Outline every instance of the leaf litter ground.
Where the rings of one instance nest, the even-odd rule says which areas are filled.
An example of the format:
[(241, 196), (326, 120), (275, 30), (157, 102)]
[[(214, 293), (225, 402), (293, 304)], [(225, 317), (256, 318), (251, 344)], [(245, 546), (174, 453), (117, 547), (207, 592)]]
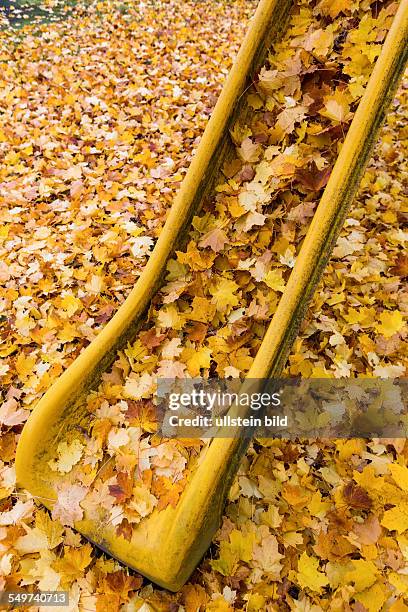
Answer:
[[(67, 476), (53, 515), (66, 525), (60, 526), (14, 491), (13, 457), (15, 442), (29, 406), (72, 359), (122, 301), (145, 262), (188, 161), (185, 150), (193, 147), (214, 101), (217, 83), (208, 83), (208, 65), (186, 62), (185, 49), (175, 57), (174, 16), (162, 9), (164, 45), (159, 44), (148, 17), (133, 22), (105, 4), (110, 32), (91, 19), (73, 34), (56, 25), (40, 39), (28, 36), (7, 63), (4, 138), (6, 151), (2, 177), (8, 221), (4, 235), (6, 338), (2, 375), (9, 389), (0, 413), (3, 468), (2, 567), (5, 585), (35, 585), (41, 588), (69, 588), (80, 609), (104, 609), (128, 603), (129, 609), (231, 610), (403, 610), (405, 550), (407, 476), (405, 442), (400, 440), (344, 441), (298, 443), (258, 440), (250, 449), (237, 476), (211, 558), (205, 559), (189, 584), (175, 597), (147, 585), (104, 556), (96, 558), (70, 527), (85, 511), (103, 513), (123, 537), (154, 508), (176, 503), (189, 471), (199, 455), (197, 445), (157, 440), (151, 402), (155, 376), (240, 375), (249, 368), (297, 255), (297, 251), (393, 16), (396, 4), (321, 3), (300, 3), (293, 12), (286, 40), (276, 47), (247, 96), (247, 121), (232, 128), (237, 157), (226, 166), (215, 196), (194, 220), (187, 249), (170, 262), (167, 279), (152, 307), (145, 327), (118, 359), (86, 406), (91, 416), (89, 435), (72, 437), (60, 444), (52, 468)], [(406, 96), (403, 88), (396, 100), (373, 159), (286, 368), (286, 374), (309, 376), (402, 376), (405, 372), (406, 330), (403, 326), (406, 267), (402, 176), (406, 149)], [(155, 57), (147, 46), (145, 64), (131, 63), (144, 76), (142, 88), (126, 69), (129, 22), (132, 30), (151, 28), (151, 43), (161, 49)], [(197, 71), (198, 101), (181, 91), (186, 73), (169, 78), (167, 45), (178, 68)], [(205, 28), (200, 44), (228, 64), (232, 47), (215, 45), (213, 30)], [(81, 81), (70, 99), (63, 79), (80, 71)], [(77, 47), (71, 58), (68, 43), (88, 39), (92, 32), (93, 45)], [(234, 3), (235, 19), (255, 7)], [(216, 17), (229, 27), (231, 18), (225, 5)], [(108, 55), (113, 36), (123, 53)], [(200, 124), (196, 107), (206, 101)], [(235, 22), (235, 50), (240, 26)], [(188, 26), (179, 25), (188, 39)]]

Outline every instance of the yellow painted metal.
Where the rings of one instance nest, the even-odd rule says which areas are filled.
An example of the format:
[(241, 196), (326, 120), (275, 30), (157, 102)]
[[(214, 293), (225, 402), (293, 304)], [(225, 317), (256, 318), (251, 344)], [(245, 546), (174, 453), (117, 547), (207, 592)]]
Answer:
[[(164, 264), (200, 200), (226, 151), (226, 131), (247, 77), (262, 59), (263, 50), (283, 26), (289, 3), (276, 0), (263, 0), (260, 5), (195, 157), (147, 267), (129, 298), (101, 333), (60, 378), (39, 402), (24, 429), (18, 447), (16, 465), (18, 482), (50, 508), (55, 498), (55, 474), (48, 469), (49, 448), (64, 429), (64, 422), (76, 417), (75, 400), (98, 381), (101, 372), (110, 364), (117, 349), (134, 333), (164, 268)], [(408, 45), (408, 0), (402, 0), (392, 26), (356, 113), (281, 300), (247, 378), (260, 378), (279, 375), (304, 313), (337, 237), (367, 161), (379, 128), (406, 62)], [(99, 522), (95, 516), (76, 523), (77, 529), (100, 547), (162, 586), (175, 591), (186, 581), (208, 546), (219, 523), (226, 494), (247, 444), (245, 439), (225, 439), (215, 438), (206, 449), (176, 508), (155, 512), (135, 529), (130, 542), (117, 537), (113, 527)]]

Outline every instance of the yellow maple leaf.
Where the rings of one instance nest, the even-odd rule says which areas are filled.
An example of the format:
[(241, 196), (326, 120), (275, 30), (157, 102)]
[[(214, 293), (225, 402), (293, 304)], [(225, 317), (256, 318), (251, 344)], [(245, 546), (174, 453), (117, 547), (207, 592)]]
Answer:
[(239, 305), (239, 298), (235, 294), (239, 287), (235, 281), (223, 278), (219, 280), (216, 286), (212, 292), (212, 300), (216, 307), (218, 311), (224, 311), (235, 306)]
[(38, 559), (25, 558), (20, 561), (20, 570), (24, 578), (25, 585), (37, 583), (39, 589), (44, 590), (56, 590), (60, 587), (61, 576), (52, 566), (56, 558), (54, 553), (49, 550), (42, 550)]
[(157, 317), (160, 327), (164, 328), (181, 329), (183, 322), (183, 318), (177, 310), (176, 306), (174, 304), (170, 304), (161, 308), (159, 312)]
[(389, 607), (389, 612), (408, 612), (408, 606), (403, 602), (405, 601), (401, 598), (400, 598), (392, 604), (390, 608)]
[(61, 559), (57, 559), (53, 565), (53, 566), (61, 575), (62, 580), (65, 581), (70, 582), (80, 577), (86, 568), (92, 561), (92, 546), (88, 543), (78, 548), (64, 547), (64, 555)]
[(131, 399), (138, 400), (144, 398), (148, 398), (154, 389), (155, 383), (151, 375), (147, 372), (144, 372), (140, 375), (138, 375), (133, 373), (126, 379), (124, 387), (124, 396)]
[(319, 11), (325, 16), (329, 16), (334, 19), (341, 13), (345, 13), (350, 11), (352, 3), (351, 0), (322, 0), (318, 5)]
[(220, 545), (220, 550), (219, 559), (212, 561), (211, 565), (214, 570), (219, 572), (225, 576), (229, 576), (234, 574), (240, 560), (247, 562), (251, 561), (255, 539), (255, 535), (252, 533), (245, 534), (235, 528), (230, 534), (229, 541), (222, 541)]
[(261, 612), (261, 611), (266, 609), (265, 602), (266, 601), (264, 596), (258, 593), (254, 593), (252, 592), (249, 596), (246, 608), (246, 612)]
[(20, 377), (24, 379), (33, 373), (33, 369), (36, 361), (35, 357), (31, 356), (27, 356), (21, 353), (16, 360), (15, 364), (15, 368)]
[(297, 581), (302, 588), (307, 588), (318, 593), (320, 593), (323, 587), (328, 584), (328, 579), (325, 573), (318, 571), (319, 561), (316, 557), (310, 556), (304, 551), (299, 559), (298, 566)]
[(368, 589), (360, 593), (356, 594), (355, 598), (362, 603), (365, 609), (369, 612), (378, 612), (382, 609), (384, 604), (388, 597), (387, 591), (382, 584), (377, 583), (372, 586)]
[(80, 299), (71, 294), (66, 294), (61, 300), (60, 304), (62, 309), (64, 310), (67, 317), (71, 317), (76, 311), (82, 307), (82, 303)]
[(346, 580), (353, 583), (357, 592), (361, 592), (374, 584), (377, 579), (378, 570), (372, 561), (361, 559), (356, 560), (351, 560), (354, 568), (345, 575)]
[(233, 612), (233, 608), (223, 597), (219, 596), (208, 603), (205, 608), (206, 612)]
[(394, 480), (398, 486), (406, 492), (408, 492), (408, 467), (399, 465), (395, 463), (391, 463), (388, 467)]
[[(255, 563), (263, 572), (268, 574), (271, 579), (279, 580), (282, 567), (280, 561), (283, 557), (278, 550), (278, 542), (275, 536), (271, 535), (265, 535), (259, 545), (254, 546), (253, 553), (253, 558)], [(268, 533), (268, 529), (266, 529), (266, 533)]]
[(306, 39), (304, 44), (304, 48), (308, 51), (314, 51), (315, 54), (320, 57), (326, 57), (333, 44), (334, 39), (333, 32), (333, 28), (334, 27), (330, 26), (325, 29), (319, 29), (314, 31), (308, 35)]
[(187, 361), (187, 366), (189, 373), (193, 376), (199, 376), (201, 368), (209, 368), (211, 360), (211, 350), (206, 347), (201, 347), (200, 349), (194, 350), (193, 354)]
[(201, 297), (195, 296), (192, 303), (192, 311), (187, 316), (188, 319), (204, 323), (209, 322), (213, 319), (216, 309), (215, 305), (211, 303), (208, 299)]
[(51, 519), (51, 518), (47, 512), (42, 510), (39, 510), (36, 515), (36, 522), (35, 520), (36, 528), (47, 536), (48, 546), (51, 550), (52, 549), (59, 545), (62, 541), (62, 537), (64, 530), (63, 526), (57, 521)]
[(337, 89), (334, 94), (324, 97), (324, 110), (319, 111), (321, 115), (333, 121), (342, 123), (348, 120), (351, 116), (349, 102), (349, 97), (343, 92)]
[(21, 554), (31, 554), (39, 552), (42, 550), (47, 550), (48, 546), (48, 541), (46, 535), (37, 528), (30, 529), (29, 527), (26, 527), (27, 533), (23, 536), (18, 537), (14, 544), (14, 548)]
[(77, 438), (69, 444), (65, 441), (61, 442), (57, 447), (58, 459), (49, 461), (48, 464), (53, 471), (57, 471), (61, 473), (67, 473), (71, 471), (74, 465), (76, 465), (80, 460), (82, 456), (84, 447), (82, 443)]
[(252, 163), (258, 161), (262, 149), (258, 143), (255, 143), (248, 137), (242, 141), (241, 145), (238, 150), (238, 153), (244, 162)]
[(408, 592), (408, 576), (395, 572), (391, 572), (388, 576), (389, 581), (395, 588), (399, 594), (404, 594)]
[(396, 530), (400, 534), (404, 532), (408, 529), (408, 502), (401, 502), (399, 505), (385, 511), (382, 519), (381, 524), (385, 527), (390, 530)]
[(186, 612), (197, 612), (197, 610), (204, 609), (205, 604), (208, 600), (208, 596), (204, 588), (197, 584), (188, 584), (183, 587), (181, 591)]
[(386, 311), (382, 312), (379, 317), (380, 323), (377, 322), (374, 327), (381, 334), (387, 338), (390, 337), (401, 330), (404, 326), (404, 322), (402, 314), (397, 310), (392, 312)]
[(319, 490), (314, 492), (311, 499), (308, 505), (308, 509), (311, 515), (316, 517), (323, 518), (330, 509), (332, 505), (332, 503), (328, 501), (323, 501), (322, 496)]
[(79, 332), (76, 325), (72, 324), (73, 323), (65, 322), (63, 326), (63, 327), (58, 333), (58, 337), (61, 341), (62, 343), (69, 342), (70, 342), (75, 338), (79, 336)]
[(270, 271), (264, 276), (263, 281), (267, 286), (275, 291), (283, 292), (285, 288), (285, 282), (282, 276), (282, 270), (275, 269)]

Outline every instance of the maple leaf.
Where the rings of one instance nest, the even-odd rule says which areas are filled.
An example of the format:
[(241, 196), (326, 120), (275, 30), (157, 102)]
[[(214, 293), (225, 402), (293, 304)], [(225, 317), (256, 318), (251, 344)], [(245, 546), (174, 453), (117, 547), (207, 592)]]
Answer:
[(278, 552), (278, 542), (275, 536), (268, 534), (269, 530), (267, 528), (265, 531), (266, 536), (262, 538), (261, 544), (254, 546), (253, 555), (254, 564), (260, 568), (265, 573), (267, 573), (272, 580), (279, 580), (282, 567), (280, 560), (285, 557)]
[(332, 254), (336, 258), (342, 258), (353, 253), (362, 249), (364, 244), (364, 236), (360, 232), (356, 231), (352, 231), (347, 237), (341, 235), (338, 239), (335, 247)]
[(80, 460), (82, 456), (84, 447), (78, 439), (74, 439), (69, 445), (65, 440), (59, 444), (57, 448), (58, 459), (49, 461), (48, 464), (52, 470), (62, 473), (67, 473), (71, 471), (74, 465), (76, 465)]
[(59, 545), (63, 541), (64, 528), (59, 522), (52, 520), (47, 511), (39, 510), (36, 514), (35, 524), (37, 529), (41, 532), (45, 534), (48, 543), (48, 547), (52, 549)]
[(282, 86), (283, 77), (278, 70), (268, 70), (264, 65), (260, 71), (258, 77), (258, 87), (263, 93), (267, 94), (271, 94)]
[(130, 474), (124, 472), (120, 472), (116, 478), (116, 483), (109, 486), (109, 494), (115, 498), (120, 504), (126, 501), (131, 497), (133, 486), (133, 475), (128, 475)]
[(363, 605), (365, 609), (369, 612), (378, 612), (382, 609), (384, 604), (388, 598), (388, 590), (381, 584), (374, 584), (368, 589), (355, 595), (355, 599)]
[(223, 230), (219, 228), (212, 229), (206, 234), (202, 237), (199, 243), (198, 243), (200, 247), (204, 248), (208, 247), (217, 253), (224, 249), (225, 244), (229, 242), (229, 238), (228, 238)]
[(158, 363), (157, 376), (159, 378), (185, 378), (185, 373), (186, 365), (180, 361), (173, 360), (169, 359), (163, 359)]
[(284, 292), (285, 287), (285, 282), (282, 276), (282, 270), (273, 269), (269, 271), (262, 280), (267, 286), (276, 291)]
[(62, 483), (56, 488), (57, 496), (57, 500), (53, 506), (51, 515), (54, 520), (60, 520), (63, 524), (74, 528), (74, 522), (82, 519), (84, 512), (80, 505), (89, 490), (87, 488), (79, 485), (66, 483)]
[(77, 297), (72, 294), (66, 293), (62, 298), (60, 303), (62, 308), (66, 314), (67, 317), (71, 317), (73, 315), (82, 307), (82, 303)]
[(408, 493), (408, 466), (402, 466), (396, 463), (392, 463), (388, 465), (388, 468), (391, 473), (393, 479), (400, 488), (404, 491)]
[(288, 108), (282, 111), (277, 117), (277, 126), (286, 134), (290, 134), (294, 131), (296, 123), (300, 123), (306, 116), (307, 107), (305, 106), (299, 105), (292, 108)]
[(264, 225), (267, 217), (263, 214), (256, 211), (250, 212), (241, 219), (236, 222), (235, 227), (239, 230), (243, 232), (248, 232), (255, 226), (260, 226)]
[(92, 560), (92, 546), (88, 543), (82, 545), (79, 549), (64, 546), (64, 553), (63, 557), (56, 560), (53, 565), (55, 569), (59, 572), (64, 582), (72, 582), (81, 576), (86, 568), (88, 567)]
[(152, 433), (156, 431), (158, 426), (156, 408), (151, 401), (128, 401), (128, 408), (126, 414), (126, 418), (131, 425), (140, 427), (145, 431)]
[(355, 586), (356, 591), (360, 592), (374, 584), (377, 578), (378, 573), (378, 569), (371, 560), (360, 559), (356, 560), (352, 560), (351, 562), (354, 568), (345, 575), (345, 579), (349, 582), (353, 582)]
[(228, 307), (232, 307), (237, 306), (239, 302), (239, 298), (235, 294), (239, 287), (235, 281), (223, 278), (217, 282), (215, 287), (212, 291), (212, 301), (215, 305), (218, 311), (224, 312)]
[(192, 303), (192, 311), (188, 314), (188, 318), (194, 321), (205, 323), (210, 322), (213, 318), (215, 314), (216, 310), (216, 306), (209, 301), (208, 299), (197, 296), (194, 296)]
[(117, 536), (119, 537), (123, 537), (126, 541), (130, 542), (132, 538), (133, 533), (133, 529), (131, 524), (127, 519), (123, 519), (121, 523), (117, 526), (116, 531)]
[(314, 211), (316, 207), (316, 202), (304, 202), (293, 208), (289, 212), (287, 216), (288, 220), (298, 222), (299, 224), (303, 224), (314, 215)]
[(378, 540), (381, 534), (382, 530), (379, 522), (377, 516), (372, 515), (362, 524), (356, 524), (353, 529), (357, 536), (360, 543), (364, 545), (370, 545), (375, 544)]
[(22, 559), (20, 563), (20, 567), (24, 577), (21, 582), (21, 586), (37, 583), (36, 586), (42, 590), (58, 590), (61, 580), (60, 574), (53, 569), (52, 564), (55, 562), (56, 558), (53, 552), (49, 550), (41, 550), (39, 559)]
[(319, 559), (310, 556), (304, 551), (300, 557), (298, 563), (297, 581), (302, 588), (307, 588), (318, 593), (320, 593), (323, 587), (327, 585), (329, 581), (326, 575), (318, 569), (319, 565)]
[(392, 530), (396, 530), (398, 534), (405, 532), (408, 528), (408, 503), (403, 501), (399, 505), (390, 509), (385, 511), (383, 517), (381, 521), (381, 525), (392, 531)]
[(20, 536), (16, 541), (14, 546), (17, 551), (22, 554), (30, 554), (38, 552), (48, 549), (48, 540), (46, 534), (41, 531), (36, 527), (32, 529), (26, 527), (27, 532), (25, 536)]
[(320, 28), (311, 32), (305, 37), (304, 41), (303, 46), (305, 50), (314, 52), (320, 59), (327, 56), (333, 45), (334, 40), (332, 28), (330, 26), (325, 29)]
[(152, 494), (150, 492), (146, 485), (138, 484), (134, 486), (132, 493), (132, 497), (128, 505), (129, 512), (135, 511), (140, 517), (144, 517), (149, 515), (158, 504), (158, 499)]
[[(324, 187), (325, 187), (330, 177), (332, 167), (328, 166), (320, 170), (317, 167), (315, 162), (313, 161), (309, 169), (302, 168), (297, 171), (296, 175), (300, 180), (301, 184), (307, 189), (313, 191), (318, 191)], [(308, 202), (303, 204), (306, 205), (306, 204), (316, 206), (316, 203)]]
[(164, 359), (171, 359), (174, 357), (178, 357), (183, 350), (180, 346), (181, 340), (180, 338), (172, 338), (163, 346), (161, 354)]
[(13, 426), (21, 424), (26, 421), (29, 415), (28, 411), (21, 408), (17, 409), (18, 403), (14, 398), (10, 398), (3, 403), (0, 407), (0, 425), (2, 424), (8, 427), (13, 427)]
[(198, 322), (191, 326), (188, 330), (188, 337), (191, 341), (195, 342), (202, 343), (205, 337), (207, 332), (208, 326), (207, 326), (202, 323)]
[(310, 498), (310, 493), (301, 487), (296, 485), (292, 485), (286, 482), (282, 496), (290, 505), (295, 506), (302, 507), (309, 502)]
[(26, 502), (17, 501), (13, 508), (8, 511), (0, 513), (0, 526), (4, 526), (13, 525), (30, 515), (32, 513), (34, 506), (33, 502), (30, 500)]
[(382, 312), (379, 317), (380, 322), (375, 324), (375, 329), (380, 333), (387, 338), (392, 336), (403, 328), (405, 323), (402, 314), (397, 310), (392, 312), (386, 311)]
[(317, 6), (317, 10), (321, 12), (323, 15), (328, 16), (334, 19), (341, 13), (346, 13), (350, 11), (352, 4), (352, 0), (321, 0)]
[(138, 590), (142, 586), (143, 580), (140, 575), (128, 575), (124, 570), (120, 570), (111, 573), (105, 576), (104, 577), (100, 586), (101, 591), (108, 594), (111, 593), (119, 595), (121, 602), (129, 601), (131, 592)]
[(154, 387), (154, 382), (152, 377), (149, 373), (145, 372), (140, 375), (133, 373), (128, 377), (125, 382), (124, 389), (125, 396), (131, 399), (138, 400), (145, 398), (148, 398)]
[(181, 590), (182, 601), (184, 605), (187, 612), (197, 612), (197, 610), (201, 610), (206, 604), (209, 598), (205, 590), (201, 585), (197, 584), (186, 584)]
[(144, 257), (148, 254), (150, 250), (153, 245), (153, 241), (151, 237), (147, 236), (140, 236), (135, 238), (132, 238), (131, 243), (131, 249), (132, 255), (136, 258)]
[(325, 96), (324, 99), (324, 110), (320, 110), (319, 113), (323, 116), (333, 121), (343, 123), (349, 120), (351, 116), (349, 101), (349, 97), (341, 90), (337, 89), (333, 95)]
[(201, 368), (209, 368), (211, 361), (211, 350), (206, 347), (202, 347), (198, 349), (194, 349), (193, 355), (187, 360), (187, 366), (189, 373), (193, 376), (199, 376)]
[(156, 329), (153, 327), (148, 331), (140, 333), (140, 340), (146, 348), (151, 349), (156, 347), (160, 345), (167, 335), (163, 334), (156, 334)]
[(404, 278), (408, 277), (408, 255), (399, 254), (394, 263), (393, 267), (390, 268), (390, 271), (394, 274), (402, 278)]
[(237, 152), (242, 160), (249, 163), (257, 162), (259, 158), (261, 153), (261, 149), (260, 145), (253, 142), (250, 137), (246, 137), (242, 142)]
[(343, 489), (343, 497), (348, 506), (352, 508), (361, 509), (370, 509), (372, 506), (372, 501), (369, 496), (367, 492), (361, 487), (350, 481)]

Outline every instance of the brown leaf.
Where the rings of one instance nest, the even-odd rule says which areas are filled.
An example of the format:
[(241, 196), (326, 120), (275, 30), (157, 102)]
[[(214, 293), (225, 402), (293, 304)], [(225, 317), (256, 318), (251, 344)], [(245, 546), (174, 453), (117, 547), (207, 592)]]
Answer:
[(157, 430), (157, 419), (156, 408), (152, 401), (140, 400), (141, 401), (128, 400), (128, 409), (126, 412), (126, 417), (132, 426), (139, 426), (145, 431), (152, 433)]
[(297, 177), (300, 181), (303, 187), (309, 190), (314, 191), (318, 191), (324, 187), (327, 183), (329, 179), (332, 170), (332, 166), (329, 166), (319, 171), (317, 167), (314, 161), (313, 161), (310, 168), (306, 169), (303, 168), (297, 171)]
[(181, 592), (182, 602), (185, 606), (186, 612), (195, 612), (199, 611), (204, 610), (209, 597), (205, 591), (200, 585), (196, 584), (188, 584), (183, 587)]
[(131, 525), (127, 519), (123, 519), (123, 521), (118, 525), (116, 529), (116, 533), (118, 537), (123, 537), (126, 541), (130, 542), (132, 538), (132, 536), (133, 530)]
[(189, 328), (188, 332), (188, 336), (190, 340), (201, 343), (204, 339), (206, 335), (208, 327), (208, 326), (203, 323), (197, 322)]
[(403, 278), (406, 278), (408, 275), (408, 255), (400, 254), (397, 258), (393, 267), (390, 268), (390, 271), (394, 274)]
[(131, 497), (133, 486), (133, 477), (127, 473), (121, 471), (117, 476), (117, 483), (113, 485), (109, 485), (109, 491), (110, 495), (114, 497), (117, 501), (121, 503), (127, 501)]
[(378, 540), (381, 534), (382, 528), (379, 522), (377, 517), (375, 515), (371, 515), (364, 523), (354, 525), (354, 531), (358, 538), (360, 543), (364, 545), (368, 545), (375, 544)]
[(223, 230), (219, 228), (215, 228), (207, 233), (203, 237), (199, 243), (199, 246), (203, 248), (210, 247), (213, 251), (217, 253), (224, 248), (225, 244), (229, 242), (228, 238)]
[(122, 601), (129, 601), (129, 593), (139, 589), (143, 582), (143, 578), (139, 575), (128, 575), (123, 569), (109, 574), (103, 579), (103, 593), (111, 593), (118, 594)]
[(372, 501), (366, 491), (361, 487), (351, 481), (347, 484), (346, 484), (343, 490), (343, 497), (345, 501), (350, 508), (360, 509), (364, 509), (369, 510), (372, 506)]
[(156, 347), (160, 345), (167, 335), (164, 334), (156, 335), (156, 330), (154, 327), (149, 330), (145, 332), (141, 332), (139, 337), (142, 343), (146, 348), (151, 349)]

